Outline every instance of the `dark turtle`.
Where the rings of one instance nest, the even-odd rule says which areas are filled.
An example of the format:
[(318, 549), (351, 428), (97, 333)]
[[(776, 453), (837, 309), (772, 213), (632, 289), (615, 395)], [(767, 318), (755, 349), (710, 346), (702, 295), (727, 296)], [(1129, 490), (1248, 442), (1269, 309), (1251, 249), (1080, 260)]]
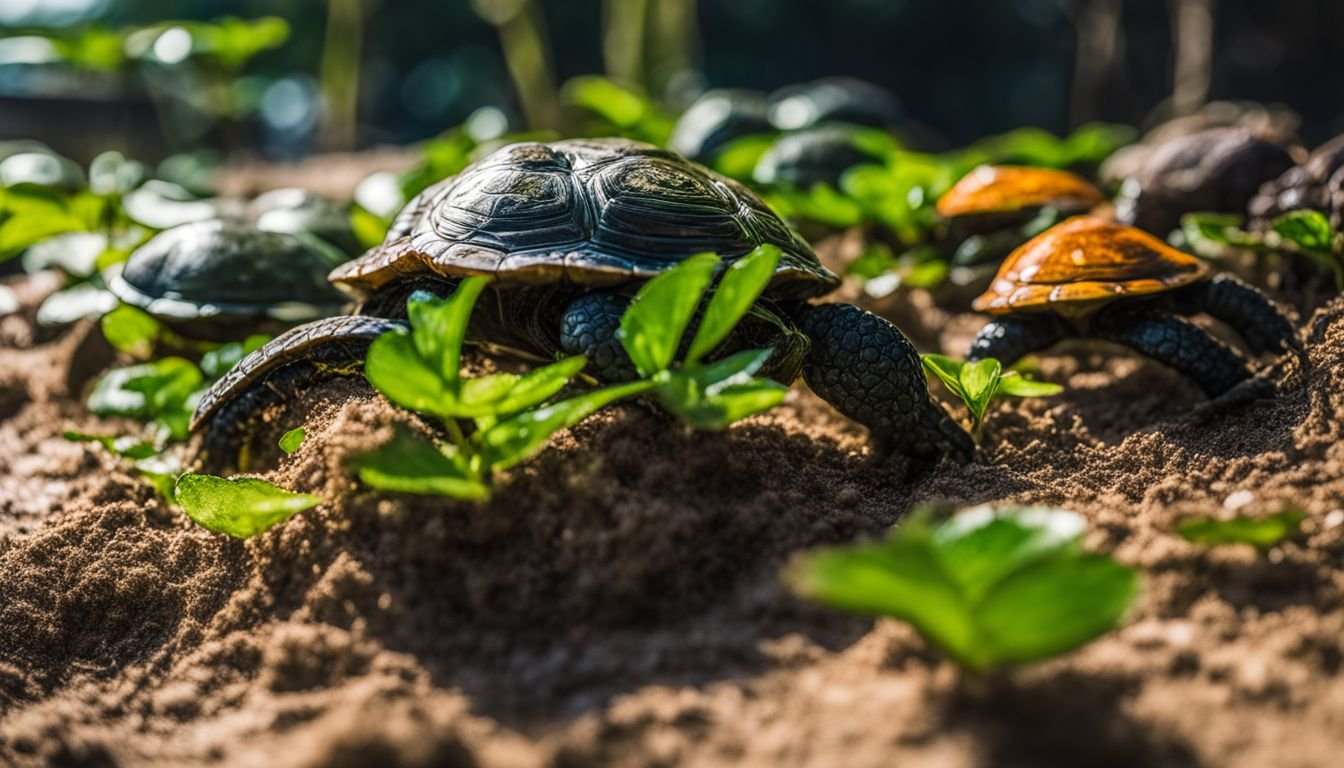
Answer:
[(859, 164), (881, 162), (881, 158), (873, 152), (864, 148), (860, 136), (860, 131), (870, 130), (848, 125), (828, 125), (802, 130), (782, 136), (761, 156), (752, 174), (756, 181), (763, 184), (783, 184), (805, 188), (817, 183), (837, 184), (845, 171)]
[(901, 121), (902, 113), (899, 103), (890, 92), (878, 85), (851, 77), (834, 76), (783, 87), (770, 96), (769, 117), (772, 124), (780, 130), (791, 131), (828, 123), (843, 123), (884, 128), (894, 127)]
[(1255, 354), (1297, 348), (1296, 334), (1289, 320), (1258, 290), (1225, 273), (1210, 279), (1208, 264), (1138, 229), (1082, 215), (1055, 226), (1020, 247), (1005, 260), (989, 290), (974, 301), (974, 309), (999, 316), (982, 328), (970, 348), (968, 359), (996, 358), (1007, 367), (1030, 352), (1043, 350), (1068, 337), (1095, 337), (1127, 346), (1188, 376), (1210, 396), (1219, 396), (1252, 375), (1246, 359), (1180, 315), (1203, 312), (1232, 326)]
[(1160, 146), (1147, 156), (1136, 174), (1125, 181), (1116, 202), (1116, 220), (1163, 236), (1179, 227), (1181, 218), (1185, 213), (1202, 212), (1241, 213), (1263, 183), (1279, 176), (1294, 165), (1293, 157), (1283, 146), (1259, 137), (1249, 130), (1238, 127), (1224, 127), (1204, 130), (1175, 139)]
[[(447, 292), (462, 276), (489, 275), (498, 279), (473, 315), (469, 336), (546, 357), (579, 353), (591, 360), (590, 372), (607, 382), (631, 378), (634, 370), (615, 335), (621, 317), (640, 282), (699, 252), (713, 251), (730, 260), (768, 242), (784, 253), (760, 306), (811, 342), (792, 346), (799, 354), (778, 356), (771, 375), (790, 381), (800, 372), (813, 390), (845, 414), (868, 426), (876, 442), (925, 462), (947, 454), (965, 458), (974, 450), (968, 437), (929, 396), (919, 357), (910, 342), (888, 321), (847, 304), (810, 304), (808, 299), (833, 291), (840, 281), (755, 195), (736, 183), (671, 153), (642, 143), (613, 139), (510, 144), (422, 194), (407, 206), (383, 245), (333, 271), (331, 280), (364, 300), (360, 313), (393, 317), (404, 314), (404, 298), (413, 288)], [(358, 373), (368, 334), (352, 334), (347, 317), (303, 325), (260, 349), (203, 396), (193, 421), (196, 427), (218, 425), (229, 434), (257, 414), (263, 398), (279, 399), (295, 391), (289, 371), (297, 362), (306, 374), (315, 358), (326, 373)]]
[(738, 138), (749, 135), (770, 133), (774, 130), (768, 118), (767, 96), (762, 92), (746, 89), (714, 89), (705, 93), (687, 108), (677, 121), (668, 141), (669, 148), (694, 161), (709, 164), (727, 144)]
[(1343, 224), (1340, 207), (1335, 201), (1344, 185), (1344, 135), (1340, 135), (1314, 150), (1305, 162), (1289, 169), (1277, 178), (1265, 183), (1248, 205), (1249, 222), (1251, 229), (1266, 229), (1275, 218), (1296, 210), (1316, 210), (1330, 215), (1336, 228)]
[(283, 188), (269, 191), (253, 199), (247, 206), (246, 215), (261, 230), (291, 234), (311, 234), (336, 247), (348, 256), (357, 255), (361, 250), (352, 228), (349, 210), (334, 201), (300, 188)]
[(341, 259), (294, 236), (264, 231), (240, 222), (210, 220), (177, 226), (152, 238), (133, 253), (119, 274), (109, 281), (109, 288), (123, 302), (144, 310), (184, 337), (206, 340), (227, 340), (258, 332), (274, 332), (295, 324), (339, 313), (347, 298), (326, 281), (326, 275)]

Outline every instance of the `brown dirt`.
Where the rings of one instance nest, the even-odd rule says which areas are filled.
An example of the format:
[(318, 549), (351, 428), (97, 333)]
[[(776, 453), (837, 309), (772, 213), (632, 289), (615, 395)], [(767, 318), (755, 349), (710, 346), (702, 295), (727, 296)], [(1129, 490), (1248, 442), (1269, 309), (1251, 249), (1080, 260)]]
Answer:
[[(1309, 364), (1286, 368), (1277, 398), (1207, 404), (1186, 382), (1156, 365), (1083, 345), (1041, 359), (1045, 376), (1069, 385), (1064, 396), (995, 407), (980, 462), (906, 482), (900, 465), (869, 457), (862, 432), (800, 389), (778, 410), (720, 434), (691, 433), (642, 406), (615, 408), (583, 424), (504, 480), (493, 502), (475, 505), (371, 493), (355, 485), (343, 463), (407, 418), (360, 385), (331, 384), (273, 422), (275, 432), (303, 422), (310, 436), (298, 453), (260, 458), (274, 483), (323, 495), (324, 504), (253, 540), (240, 543), (196, 528), (98, 447), (63, 441), (62, 429), (127, 429), (86, 415), (78, 396), (109, 356), (89, 326), (47, 341), (16, 315), (0, 327), (0, 764), (157, 766), (534, 765), (1121, 765), (1314, 766), (1334, 763), (1344, 742), (1344, 570), (1344, 446), (1339, 445), (1344, 386), (1344, 299), (1305, 322)], [(840, 615), (801, 603), (779, 586), (778, 569), (798, 548), (878, 533), (923, 501), (1055, 504), (1079, 511), (1093, 523), (1088, 544), (1146, 572), (1144, 595), (1131, 624), (1066, 657), (985, 680), (965, 681), (906, 625)], [(1180, 514), (1219, 512), (1240, 494), (1252, 512), (1299, 505), (1309, 514), (1304, 535), (1264, 556), (1239, 548), (1201, 550), (1169, 532)], [(919, 297), (884, 306), (924, 344), (964, 345), (974, 318), (940, 314)]]

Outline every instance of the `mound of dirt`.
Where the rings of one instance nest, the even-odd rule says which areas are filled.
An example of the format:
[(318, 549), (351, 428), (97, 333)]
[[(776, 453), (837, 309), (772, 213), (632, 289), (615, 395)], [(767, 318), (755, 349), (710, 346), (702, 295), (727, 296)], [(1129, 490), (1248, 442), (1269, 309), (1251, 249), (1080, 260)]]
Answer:
[[(1040, 359), (1044, 376), (1069, 385), (1064, 395), (995, 406), (979, 461), (907, 481), (902, 464), (869, 455), (863, 431), (799, 388), (781, 408), (722, 433), (696, 433), (641, 405), (612, 408), (556, 439), (550, 448), (506, 477), (492, 501), (475, 504), (373, 493), (354, 482), (347, 462), (411, 419), (357, 382), (328, 383), (271, 420), (275, 434), (302, 423), (309, 435), (297, 453), (259, 456), (267, 480), (322, 496), (322, 505), (244, 543), (198, 529), (101, 448), (62, 440), (62, 430), (115, 431), (132, 427), (88, 416), (80, 402), (90, 377), (111, 358), (89, 326), (44, 341), (19, 315), (0, 337), (0, 560), (0, 763), (17, 765), (222, 766), (491, 765), (894, 765), (1326, 765), (1342, 747), (1344, 636), (1344, 448), (1340, 445), (1344, 379), (1344, 299), (1309, 319), (1307, 361), (1285, 364), (1276, 396), (1206, 402), (1190, 384), (1155, 364), (1081, 344)], [(1075, 509), (1092, 521), (1089, 545), (1147, 573), (1142, 601), (1131, 624), (1066, 657), (983, 680), (966, 680), (904, 624), (839, 615), (795, 600), (778, 582), (779, 568), (800, 548), (881, 533), (919, 503), (1043, 503)], [(1277, 510), (1290, 504), (1308, 512), (1304, 535), (1269, 552), (1197, 548), (1170, 532), (1182, 514)], [(976, 327), (974, 317), (946, 313), (911, 334), (956, 350)]]

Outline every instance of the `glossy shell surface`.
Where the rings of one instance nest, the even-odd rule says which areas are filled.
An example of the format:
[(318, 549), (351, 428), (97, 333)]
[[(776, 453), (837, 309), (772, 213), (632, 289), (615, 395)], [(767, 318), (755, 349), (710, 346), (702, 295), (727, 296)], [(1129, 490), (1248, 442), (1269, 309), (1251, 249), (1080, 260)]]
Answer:
[(769, 291), (778, 298), (805, 298), (826, 293), (840, 283), (838, 277), (822, 266), (810, 247), (784, 224), (757, 196), (739, 184), (665, 150), (637, 142), (613, 139), (514, 144), (504, 147), (412, 200), (394, 223), (387, 242), (332, 272), (331, 281), (362, 297), (395, 280), (428, 272), (448, 277), (490, 274), (507, 283), (536, 284), (565, 283), (587, 286), (616, 285), (649, 278), (697, 253), (711, 251), (729, 260), (766, 243), (778, 246), (784, 253)]
[(1200, 280), (1208, 274), (1208, 264), (1138, 229), (1080, 215), (1051, 228), (1019, 247), (1005, 260), (989, 289), (973, 303), (975, 310), (999, 315), (1012, 312), (1054, 310), (1068, 313), (1088, 310), (1115, 299), (1158, 293)]
[(1054, 207), (1062, 211), (1084, 211), (1104, 202), (1104, 194), (1087, 180), (1071, 172), (1044, 168), (983, 165), (976, 168), (961, 179), (938, 200), (936, 207), (938, 214), (946, 218), (975, 215), (1014, 212), (1032, 208)]

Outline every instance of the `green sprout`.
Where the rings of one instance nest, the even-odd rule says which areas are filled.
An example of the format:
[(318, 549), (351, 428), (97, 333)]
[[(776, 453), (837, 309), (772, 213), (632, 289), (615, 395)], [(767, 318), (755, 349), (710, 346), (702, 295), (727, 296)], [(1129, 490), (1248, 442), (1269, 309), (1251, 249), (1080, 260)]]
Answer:
[(1248, 232), (1242, 229), (1244, 219), (1234, 214), (1218, 214), (1206, 213), (1188, 214), (1182, 218), (1181, 233), (1190, 247), (1203, 256), (1217, 258), (1228, 248), (1263, 253), (1289, 253), (1307, 258), (1330, 272), (1333, 277), (1337, 290), (1344, 291), (1344, 263), (1339, 255), (1344, 252), (1344, 233), (1336, 232), (1325, 214), (1319, 211), (1303, 209), (1287, 213), (1272, 220), (1265, 232)]
[(1285, 539), (1298, 533), (1306, 516), (1300, 509), (1288, 508), (1275, 514), (1263, 517), (1238, 516), (1222, 519), (1207, 517), (1187, 517), (1177, 523), (1175, 531), (1189, 542), (1211, 546), (1230, 544), (1247, 544), (1262, 552), (1268, 551)]
[(257, 535), (301, 512), (317, 505), (321, 500), (318, 496), (287, 491), (261, 479), (248, 477), (225, 478), (208, 475), (187, 473), (179, 477), (176, 482), (174, 497), (185, 513), (196, 523), (209, 530), (242, 539)]
[(780, 254), (765, 247), (734, 262), (724, 273), (680, 364), (673, 362), (690, 322), (721, 263), (712, 253), (694, 257), (646, 282), (622, 320), (620, 338), (642, 379), (593, 390), (557, 401), (552, 399), (581, 373), (587, 361), (580, 356), (569, 357), (521, 375), (501, 373), (471, 378), (461, 376), (461, 351), (473, 307), (490, 280), (484, 277), (466, 278), (447, 299), (415, 294), (408, 303), (409, 331), (388, 332), (374, 341), (366, 357), (365, 372), (370, 382), (394, 404), (434, 417), (443, 425), (448, 440), (439, 442), (408, 430), (398, 430), (390, 442), (354, 460), (355, 470), (364, 484), (381, 490), (449, 496), (469, 500), (489, 498), (493, 475), (538, 453), (556, 432), (575, 425), (607, 404), (646, 393), (695, 428), (716, 429), (779, 404), (788, 390), (782, 385), (752, 376), (769, 357), (771, 349), (745, 351), (704, 365), (699, 361), (721, 343), (752, 305), (772, 274)]
[(1055, 395), (1063, 391), (1063, 387), (1057, 384), (1029, 379), (1014, 371), (1004, 371), (1000, 362), (992, 357), (973, 362), (962, 361), (940, 354), (925, 354), (920, 357), (926, 372), (934, 376), (967, 406), (972, 419), (972, 435), (978, 443), (984, 416), (992, 400), (999, 396), (1038, 397)]
[(300, 449), (307, 436), (305, 427), (298, 427), (285, 432), (278, 441), (278, 446), (285, 454), (291, 455)]
[(915, 515), (883, 540), (815, 550), (797, 556), (785, 572), (786, 581), (798, 594), (847, 611), (893, 617), (907, 622), (961, 666), (974, 672), (1048, 658), (1077, 648), (1120, 625), (1138, 593), (1139, 575), (1105, 556), (1083, 552), (1081, 542), (1086, 523), (1078, 514), (1054, 508), (1018, 507), (997, 510), (981, 507), (960, 512), (939, 525), (929, 525), (928, 514)]

